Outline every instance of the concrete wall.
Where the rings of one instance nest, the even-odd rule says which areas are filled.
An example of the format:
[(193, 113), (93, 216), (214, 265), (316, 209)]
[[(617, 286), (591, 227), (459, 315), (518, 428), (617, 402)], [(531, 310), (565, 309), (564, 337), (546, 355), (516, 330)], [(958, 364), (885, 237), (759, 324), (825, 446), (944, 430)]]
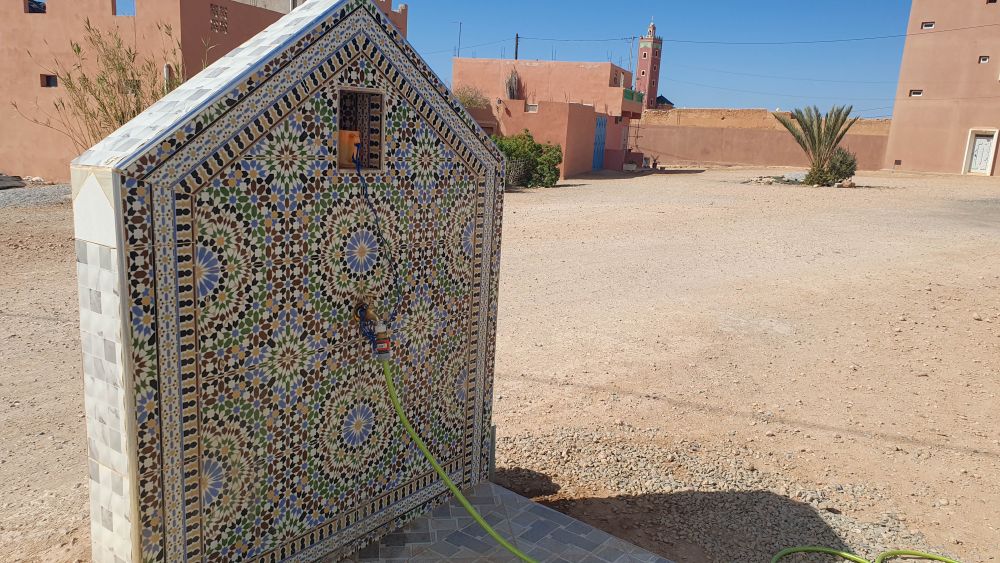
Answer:
[[(983, 0), (913, 0), (907, 33), (911, 34), (907, 39), (902, 61), (892, 127), (884, 167), (902, 170), (953, 173), (962, 173), (967, 170), (966, 152), (972, 130), (995, 130), (1000, 128), (1000, 37), (994, 26), (1000, 23), (1000, 3), (988, 4)], [(922, 30), (922, 22), (934, 22), (933, 30)], [(923, 90), (922, 97), (909, 97), (912, 89)], [(976, 28), (944, 33), (940, 31), (974, 26)], [(989, 63), (980, 64), (979, 56), (990, 56)], [(990, 174), (998, 174), (995, 165)]]
[(16, 102), (25, 114), (43, 120), (52, 110), (54, 101), (66, 95), (65, 88), (41, 88), (40, 75), (53, 67), (56, 59), (72, 65), (71, 39), (83, 43), (85, 17), (96, 27), (105, 30), (118, 29), (120, 36), (143, 56), (160, 58), (161, 52), (173, 48), (157, 28), (158, 23), (172, 26), (175, 38), (181, 41), (188, 73), (193, 74), (201, 69), (205, 50), (201, 39), (208, 38), (215, 47), (209, 51), (208, 61), (214, 61), (277, 19), (280, 14), (226, 0), (215, 0), (211, 2), (229, 8), (228, 34), (213, 33), (209, 31), (211, 17), (208, 0), (137, 0), (135, 17), (113, 15), (112, 0), (49, 0), (46, 14), (26, 14), (21, 0), (5, 0), (0, 3), (0, 19), (6, 23), (0, 39), (0, 124), (0, 171), (25, 176), (40, 176), (51, 181), (69, 180), (69, 162), (88, 147), (77, 147), (61, 133), (30, 122), (13, 109), (11, 102)]
[[(691, 109), (675, 109), (662, 111), (647, 111), (640, 123), (638, 150), (659, 160), (660, 164), (718, 163), (775, 166), (806, 166), (808, 162), (802, 150), (780, 123), (767, 110)], [(884, 161), (890, 121), (886, 120), (865, 120), (858, 122), (844, 140), (843, 146), (857, 154), (859, 170), (880, 170)]]

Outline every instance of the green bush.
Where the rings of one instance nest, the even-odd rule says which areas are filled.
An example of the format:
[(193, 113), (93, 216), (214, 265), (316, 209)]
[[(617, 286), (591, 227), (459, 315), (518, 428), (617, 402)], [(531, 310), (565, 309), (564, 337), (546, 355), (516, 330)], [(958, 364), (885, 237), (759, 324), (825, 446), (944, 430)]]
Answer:
[(562, 163), (562, 150), (558, 145), (542, 144), (536, 142), (530, 132), (525, 130), (522, 134), (506, 137), (493, 137), (494, 140), (507, 159), (510, 167), (516, 162), (520, 172), (516, 177), (508, 175), (511, 180), (515, 182), (522, 179), (530, 187), (540, 186), (547, 187), (555, 186), (559, 179), (560, 174), (558, 166)]
[(831, 183), (840, 182), (851, 178), (856, 174), (857, 168), (857, 160), (855, 154), (845, 149), (838, 147), (831, 158), (829, 166), (829, 172)]
[(803, 183), (812, 186), (828, 186), (833, 184), (829, 170), (817, 164), (814, 164), (807, 173)]
[(542, 152), (538, 159), (531, 181), (532, 185), (548, 187), (552, 187), (557, 184), (560, 176), (559, 165), (563, 162), (563, 157), (561, 147), (557, 145), (547, 144), (542, 147)]

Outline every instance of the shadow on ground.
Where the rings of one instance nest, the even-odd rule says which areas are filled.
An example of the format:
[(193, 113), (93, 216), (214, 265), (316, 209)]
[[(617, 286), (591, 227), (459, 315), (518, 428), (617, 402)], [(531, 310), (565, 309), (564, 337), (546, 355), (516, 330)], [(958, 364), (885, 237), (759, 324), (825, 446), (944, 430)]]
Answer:
[[(500, 485), (678, 563), (767, 563), (779, 551), (787, 547), (803, 545), (817, 545), (850, 551), (838, 534), (821, 518), (814, 507), (768, 491), (703, 492), (691, 491), (606, 497), (572, 498), (560, 493), (561, 487), (547, 475), (525, 468), (498, 468), (495, 481)], [(786, 562), (831, 561), (827, 556), (796, 556), (786, 558)]]

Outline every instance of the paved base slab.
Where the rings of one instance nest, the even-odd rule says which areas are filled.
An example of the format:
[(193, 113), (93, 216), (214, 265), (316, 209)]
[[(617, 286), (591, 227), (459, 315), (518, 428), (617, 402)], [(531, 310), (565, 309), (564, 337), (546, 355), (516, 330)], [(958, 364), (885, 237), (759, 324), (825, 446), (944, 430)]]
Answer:
[[(605, 563), (620, 562), (672, 563), (611, 535), (489, 482), (483, 482), (473, 489), (467, 498), (491, 525), (502, 535), (531, 557), (543, 562)], [(445, 560), (459, 562), (514, 562), (519, 561), (485, 533), (454, 498), (450, 503), (440, 506), (429, 515), (416, 519), (402, 529), (387, 536), (359, 553), (356, 560), (363, 563), (404, 561), (427, 563)]]

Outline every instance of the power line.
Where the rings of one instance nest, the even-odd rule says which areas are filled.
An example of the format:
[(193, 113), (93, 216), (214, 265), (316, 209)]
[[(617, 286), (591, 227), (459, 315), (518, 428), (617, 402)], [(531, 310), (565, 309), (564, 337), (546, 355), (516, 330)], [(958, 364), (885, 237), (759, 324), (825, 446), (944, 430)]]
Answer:
[[(807, 99), (820, 99), (843, 100), (845, 96), (830, 97), (802, 95), (772, 92), (756, 91), (717, 86), (695, 82), (691, 82), (669, 78), (665, 81), (681, 84), (685, 84), (713, 89), (743, 93)], [(889, 101), (894, 98), (861, 98), (853, 97), (851, 99), (869, 101)]]
[[(915, 33), (909, 33), (813, 40), (769, 41), (732, 41), (662, 38), (663, 43), (747, 46), (769, 46), (843, 43), (916, 37), (933, 34), (956, 32), (1000, 26), (1000, 23), (980, 25), (946, 29), (925, 30)], [(623, 37), (605, 38), (556, 38), (534, 37), (520, 37), (524, 40), (529, 40), (553, 42), (608, 42), (633, 40), (640, 37), (632, 35)]]
[(947, 29), (922, 31), (918, 33), (909, 33), (875, 36), (813, 40), (773, 41), (728, 41), (673, 39), (667, 38), (663, 39), (663, 43), (673, 43), (715, 45), (751, 46), (805, 45), (810, 44), (822, 44), (855, 42), (915, 37), (932, 34), (954, 32), (1000, 26), (1000, 24), (984, 24), (981, 25)]
[(722, 70), (683, 64), (679, 63), (670, 63), (669, 67), (678, 67), (717, 73), (744, 76), (773, 79), (813, 82), (832, 83), (867, 84), (896, 84), (896, 81), (872, 81), (850, 80), (841, 80), (795, 77), (761, 74)]
[[(514, 40), (509, 38), (474, 45), (464, 46), (461, 49), (466, 51), (472, 49), (511, 42)], [(448, 52), (454, 53), (456, 48), (452, 47), (453, 48), (422, 52), (421, 55), (430, 55)]]
[(594, 38), (550, 38), (528, 37), (521, 36), (521, 40), (529, 40), (551, 42), (604, 42), (627, 41), (633, 40), (637, 38), (637, 36), (629, 36), (623, 37), (602, 39)]

